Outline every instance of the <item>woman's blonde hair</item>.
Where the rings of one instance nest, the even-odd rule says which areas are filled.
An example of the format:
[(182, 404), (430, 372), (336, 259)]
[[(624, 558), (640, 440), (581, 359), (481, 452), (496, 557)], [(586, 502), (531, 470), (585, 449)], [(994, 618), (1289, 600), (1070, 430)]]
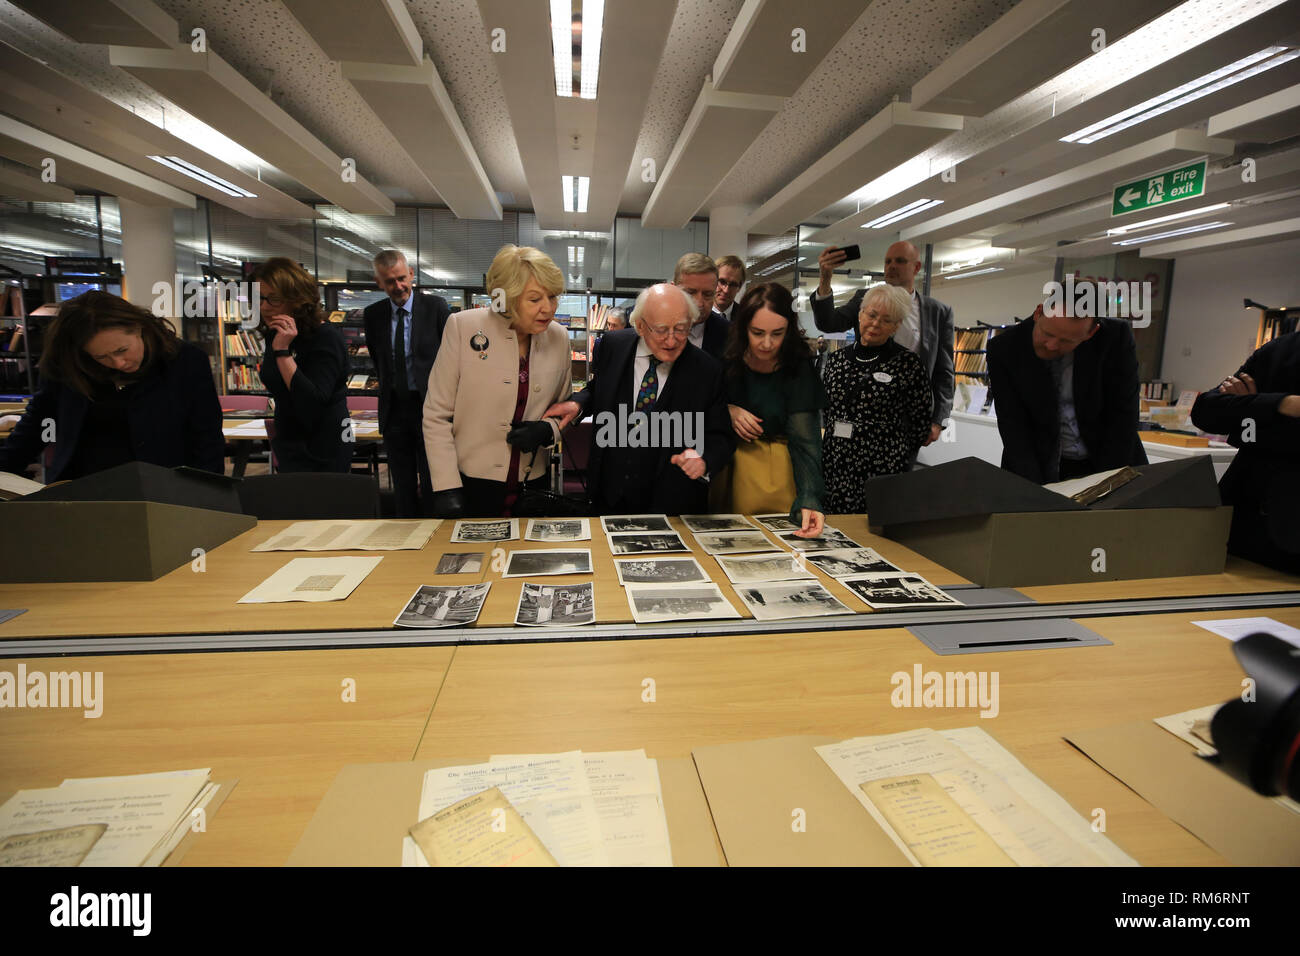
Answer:
[(493, 301), (493, 309), (497, 308), (497, 303), (503, 303), (503, 312), (510, 324), (514, 324), (516, 313), (515, 309), (530, 278), (535, 279), (548, 295), (561, 295), (564, 290), (564, 276), (549, 256), (539, 249), (508, 244), (500, 249), (494, 258), (486, 275), (487, 292)]
[(911, 296), (902, 288), (881, 283), (873, 286), (868, 289), (862, 300), (859, 315), (868, 308), (869, 303), (883, 300), (891, 317), (896, 320), (896, 327), (906, 320), (911, 307)]

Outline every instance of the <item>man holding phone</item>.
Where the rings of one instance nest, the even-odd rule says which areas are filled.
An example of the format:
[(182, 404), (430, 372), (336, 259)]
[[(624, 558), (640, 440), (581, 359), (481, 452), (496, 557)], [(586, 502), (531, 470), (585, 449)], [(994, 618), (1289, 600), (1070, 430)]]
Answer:
[[(885, 282), (890, 285), (902, 288), (911, 296), (911, 310), (893, 337), (897, 343), (917, 354), (930, 378), (933, 396), (931, 429), (926, 445), (937, 440), (951, 411), (954, 391), (954, 330), (952, 308), (915, 290), (914, 280), (921, 267), (919, 255), (913, 243), (902, 241), (890, 245), (885, 254)], [(860, 258), (859, 246), (855, 245), (845, 248), (829, 246), (819, 256), (820, 280), (817, 292), (810, 297), (816, 326), (822, 332), (841, 332), (856, 327), (859, 312), (866, 289), (858, 290), (847, 304), (838, 308), (834, 307), (831, 280), (833, 270), (844, 262)]]

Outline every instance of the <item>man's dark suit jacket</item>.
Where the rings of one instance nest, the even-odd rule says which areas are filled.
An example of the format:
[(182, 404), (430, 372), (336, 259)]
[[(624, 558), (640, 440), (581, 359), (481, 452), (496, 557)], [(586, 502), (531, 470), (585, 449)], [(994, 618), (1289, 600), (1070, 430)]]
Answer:
[[(952, 408), (954, 389), (954, 323), (952, 308), (935, 299), (921, 295), (920, 326), (921, 339), (917, 353), (930, 380), (933, 398), (932, 411), (932, 423), (944, 426)], [(831, 297), (813, 297), (812, 309), (816, 326), (821, 332), (841, 332), (857, 328), (861, 304), (867, 290), (859, 289), (846, 305), (834, 308)]]
[[(588, 387), (574, 397), (586, 413), (594, 416), (587, 482), (595, 513), (702, 513), (708, 510), (708, 484), (702, 480), (692, 481), (670, 459), (684, 448), (600, 447), (601, 413), (611, 413), (617, 421), (620, 405), (627, 406), (627, 415), (633, 411), (635, 354), (640, 338), (634, 329), (612, 331), (603, 335), (596, 373)], [(653, 409), (657, 412), (704, 413), (703, 455), (708, 476), (717, 477), (734, 453), (735, 440), (726, 403), (721, 366), (703, 351), (688, 343), (674, 365)]]
[[(405, 304), (410, 314), (407, 319), (410, 324), (410, 357), (415, 379), (407, 384), (424, 400), (428, 387), (428, 381), (450, 312), (448, 304), (441, 296), (420, 293), (417, 288)], [(393, 363), (392, 332), (393, 311), (391, 301), (386, 297), (366, 308), (364, 316), (366, 342), (379, 379), (379, 425), (381, 433), (385, 431), (395, 382)]]
[[(987, 347), (987, 361), (998, 426), (1004, 445), (1002, 467), (1036, 482), (1047, 483), (1059, 480), (1060, 444), (1059, 394), (1048, 362), (1037, 357), (1032, 348), (1033, 320), (1029, 319), (992, 337)], [(1101, 327), (1073, 352), (1073, 389), (1080, 436), (1089, 453), (1089, 459), (1098, 471), (1148, 463), (1137, 429), (1140, 408), (1137, 358), (1131, 329), (1125, 320), (1101, 319)]]
[(1256, 382), (1257, 394), (1227, 395), (1216, 388), (1199, 395), (1190, 415), (1194, 424), (1206, 432), (1225, 435), (1240, 450), (1220, 482), (1222, 501), (1235, 507), (1229, 549), (1237, 554), (1300, 574), (1300, 419), (1283, 416), (1277, 409), (1285, 395), (1300, 394), (1300, 332), (1292, 332), (1264, 345), (1249, 357), (1236, 375), (1249, 374)]
[[(134, 459), (165, 467), (189, 466), (220, 474), (224, 473), (224, 444), (221, 409), (207, 355), (196, 346), (184, 342), (175, 356), (164, 362), (136, 386), (129, 409), (128, 420)], [(91, 401), (80, 392), (52, 380), (45, 380), (0, 451), (0, 470), (20, 473), (37, 458), (46, 446), (42, 440), (46, 418), (54, 420), (56, 444), (53, 460), (45, 475), (47, 482), (61, 481), (75, 454)]]
[(722, 315), (712, 310), (706, 322), (701, 348), (720, 363), (724, 361), (724, 356), (730, 325), (729, 321)]

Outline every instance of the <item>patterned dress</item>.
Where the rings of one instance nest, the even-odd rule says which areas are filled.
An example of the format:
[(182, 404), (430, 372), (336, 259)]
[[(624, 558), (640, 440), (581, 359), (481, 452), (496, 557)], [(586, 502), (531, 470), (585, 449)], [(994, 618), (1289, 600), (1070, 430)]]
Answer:
[(860, 514), (865, 512), (865, 483), (871, 477), (906, 471), (930, 432), (932, 395), (930, 383), (918, 356), (891, 340), (875, 349), (858, 345), (837, 351), (827, 358), (823, 381), (827, 398), (822, 454), (823, 472), (826, 485), (825, 514)]

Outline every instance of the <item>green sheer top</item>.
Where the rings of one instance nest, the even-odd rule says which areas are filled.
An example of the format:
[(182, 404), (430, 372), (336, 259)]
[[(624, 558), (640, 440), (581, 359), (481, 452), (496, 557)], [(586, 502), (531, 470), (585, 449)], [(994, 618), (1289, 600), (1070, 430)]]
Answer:
[(728, 403), (742, 407), (759, 418), (766, 438), (782, 438), (787, 439), (797, 496), (789, 511), (790, 521), (802, 523), (801, 508), (822, 511), (824, 489), (821, 465), (822, 451), (820, 412), (825, 403), (824, 391), (811, 362), (799, 364), (792, 376), (782, 369), (769, 373), (757, 372), (742, 364), (740, 376), (725, 375)]

